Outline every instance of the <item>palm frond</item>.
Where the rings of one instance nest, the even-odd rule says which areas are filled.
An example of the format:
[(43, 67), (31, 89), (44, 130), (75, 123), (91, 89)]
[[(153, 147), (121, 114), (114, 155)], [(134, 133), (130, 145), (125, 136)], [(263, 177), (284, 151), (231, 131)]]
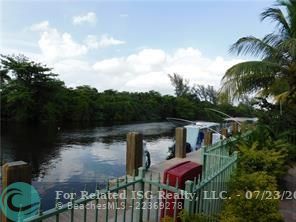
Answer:
[[(260, 96), (266, 97), (267, 96), (273, 96), (273, 99), (276, 101), (282, 100), (282, 102), (284, 98), (283, 96), (287, 94), (284, 93), (289, 92), (289, 85), (288, 81), (282, 78), (275, 78), (274, 81), (265, 88), (260, 92)], [(288, 96), (288, 94), (286, 95)]]
[(226, 92), (232, 96), (232, 98), (238, 98), (246, 93), (250, 93), (261, 90), (268, 87), (275, 79), (277, 73), (282, 71), (282, 67), (275, 63), (270, 62), (266, 61), (249, 61), (247, 62), (240, 63), (233, 66), (227, 70), (222, 80), (222, 91)]
[[(230, 47), (230, 52), (236, 52), (237, 55), (244, 54), (260, 57), (261, 61), (251, 61), (237, 64), (228, 69), (222, 80), (223, 85), (221, 91), (235, 98), (242, 96), (246, 93), (260, 93), (265, 96), (277, 96), (282, 99), (284, 94), (288, 98), (296, 98), (296, 86), (295, 88), (296, 79), (295, 75), (296, 71), (296, 0), (279, 0), (276, 8), (267, 8), (261, 15), (261, 20), (269, 19), (276, 24), (277, 30), (261, 39), (251, 36), (241, 38)], [(284, 14), (280, 7), (284, 7), (286, 11)], [(288, 90), (288, 94), (284, 93)]]
[(261, 15), (261, 20), (269, 19), (274, 22), (276, 22), (276, 24), (279, 28), (280, 33), (284, 35), (289, 36), (291, 35), (291, 30), (289, 24), (286, 19), (286, 18), (281, 10), (282, 9), (276, 8), (269, 8), (262, 12)]
[(291, 61), (296, 59), (296, 39), (294, 38), (290, 38), (283, 41), (277, 46), (277, 48), (280, 53)]
[(278, 34), (272, 33), (268, 34), (262, 39), (262, 43), (263, 42), (268, 45), (272, 46), (275, 51), (276, 48), (275, 47), (280, 44), (283, 40), (282, 36)]
[(278, 6), (285, 7), (287, 14), (287, 23), (289, 24), (290, 30), (290, 37), (296, 38), (296, 1), (294, 0), (278, 0)]
[(270, 55), (275, 53), (276, 49), (271, 45), (268, 43), (275, 41), (275, 36), (273, 40), (270, 36), (267, 40), (267, 36), (265, 41), (252, 36), (247, 36), (249, 37), (245, 37), (241, 38), (235, 43), (231, 46), (230, 51), (231, 52), (236, 52), (238, 56), (239, 55), (241, 54), (245, 55), (248, 54), (252, 56), (257, 56), (263, 58)]

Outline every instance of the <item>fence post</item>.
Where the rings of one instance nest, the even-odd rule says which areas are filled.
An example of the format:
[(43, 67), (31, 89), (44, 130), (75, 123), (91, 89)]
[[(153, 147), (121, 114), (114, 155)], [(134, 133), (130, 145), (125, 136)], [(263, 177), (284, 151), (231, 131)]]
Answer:
[[(193, 201), (190, 197), (194, 195), (191, 195), (193, 192), (194, 186), (193, 188), (194, 184), (193, 181), (187, 180), (185, 183), (185, 193), (184, 206), (184, 210), (189, 213), (190, 216), (193, 212), (193, 209), (192, 208), (193, 204), (192, 204), (194, 200)], [(189, 195), (186, 195), (187, 192)]]
[[(32, 173), (32, 169), (30, 165), (27, 163), (23, 161), (17, 161), (13, 162), (10, 162), (3, 165), (2, 170), (2, 191), (6, 188), (13, 183), (18, 182), (22, 182), (26, 183), (31, 184)], [(2, 214), (1, 219), (2, 222), (9, 222), (11, 221)]]
[[(226, 138), (228, 138), (228, 129), (226, 128), (222, 128), (221, 130), (221, 134)], [(223, 137), (222, 139), (224, 139)]]
[(212, 144), (212, 132), (209, 131), (205, 133), (204, 143), (206, 147), (207, 146), (208, 146)]
[[(144, 187), (145, 186), (143, 178), (144, 180), (145, 176), (145, 169), (144, 167), (140, 167), (138, 170), (139, 174), (138, 175), (141, 179), (139, 190), (144, 195)], [(144, 196), (139, 198), (139, 205), (140, 207), (138, 209), (136, 218), (138, 218), (138, 220), (136, 221), (142, 222), (143, 220), (143, 210), (144, 210), (143, 208)]]
[(232, 134), (234, 135), (238, 133), (238, 123), (237, 122), (233, 122), (232, 125)]
[(131, 132), (127, 134), (127, 141), (126, 160), (126, 174), (132, 176), (133, 176), (134, 172), (137, 176), (138, 172), (138, 168), (142, 166), (143, 164), (143, 137), (141, 133), (133, 132)]
[(207, 147), (203, 147), (202, 150), (202, 154), (201, 152), (202, 158), (202, 178), (206, 178), (206, 173), (207, 165), (206, 167), (207, 163)]
[(176, 136), (175, 153), (175, 157), (180, 158), (185, 158), (186, 156), (186, 128), (177, 127), (175, 131)]
[(236, 169), (238, 158), (238, 151), (234, 151), (233, 154), (232, 154), (235, 160), (235, 167)]

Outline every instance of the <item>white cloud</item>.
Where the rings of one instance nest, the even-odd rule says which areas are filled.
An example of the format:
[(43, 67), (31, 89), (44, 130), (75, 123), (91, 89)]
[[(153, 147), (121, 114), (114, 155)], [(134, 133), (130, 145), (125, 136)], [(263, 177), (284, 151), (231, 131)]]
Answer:
[(112, 46), (120, 45), (125, 44), (125, 41), (120, 40), (113, 38), (113, 37), (106, 34), (102, 35), (99, 41), (96, 36), (92, 35), (88, 35), (85, 40), (85, 44), (90, 48), (104, 48)]
[(120, 14), (120, 17), (124, 17), (125, 18), (129, 16), (128, 14)]
[(96, 14), (93, 12), (88, 12), (88, 13), (84, 15), (74, 16), (72, 19), (73, 24), (75, 25), (79, 25), (84, 23), (95, 24), (97, 20)]
[(135, 54), (129, 55), (125, 57), (105, 59), (97, 62), (93, 65), (93, 68), (96, 72), (96, 77), (98, 80), (96, 86), (102, 90), (103, 89), (113, 88), (118, 90), (137, 91), (142, 91), (157, 90), (164, 94), (168, 93), (173, 94), (173, 89), (169, 81), (167, 74), (176, 72), (190, 80), (191, 84), (197, 84), (212, 85), (216, 88), (219, 88), (221, 79), (227, 68), (241, 61), (235, 59), (227, 60), (221, 57), (211, 59), (203, 56), (199, 50), (194, 48), (181, 48), (172, 53), (167, 53), (160, 49), (144, 49)]
[(64, 58), (68, 58), (80, 56), (85, 54), (89, 51), (88, 50), (87, 46), (80, 44), (74, 40), (70, 33), (61, 33), (56, 29), (52, 28), (48, 28), (48, 29), (41, 33), (41, 36), (39, 41), (38, 42), (40, 48), (43, 55), (50, 61), (59, 59)]
[(33, 24), (30, 28), (30, 30), (35, 31), (43, 31), (48, 29), (49, 27), (49, 22), (47, 21), (42, 21), (42, 22), (35, 24)]
[(79, 43), (73, 39), (72, 35), (66, 32), (63, 33), (58, 31), (56, 28), (51, 27), (48, 21), (44, 21), (40, 23), (31, 26), (31, 30), (36, 31), (40, 33), (40, 38), (38, 42), (39, 47), (44, 58), (47, 61), (51, 64), (53, 62), (59, 59), (64, 59), (76, 57), (86, 54), (88, 51), (88, 47), (85, 45)]
[(89, 35), (85, 38), (84, 43), (90, 48), (98, 48), (99, 46), (99, 44), (96, 36), (92, 35)]
[(127, 57), (127, 62), (134, 64), (139, 64), (150, 65), (150, 66), (162, 64), (166, 59), (166, 54), (163, 50), (157, 49), (142, 49), (138, 54), (134, 54)]
[[(228, 68), (237, 63), (243, 61), (236, 59), (226, 59), (222, 57), (210, 58), (203, 55), (197, 48), (181, 48), (169, 53), (161, 49), (143, 49), (135, 53), (121, 57), (107, 58), (92, 63), (80, 58), (64, 57), (60, 57), (56, 60), (50, 60), (50, 57), (43, 54), (37, 55), (31, 55), (40, 61), (55, 69), (53, 71), (59, 74), (59, 78), (65, 82), (67, 86), (75, 87), (81, 85), (89, 85), (96, 88), (100, 91), (108, 89), (113, 89), (121, 91), (144, 91), (155, 90), (165, 94), (173, 94), (173, 88), (171, 85), (167, 74), (176, 72), (189, 79), (191, 84), (197, 84), (212, 85), (217, 89), (220, 85), (220, 81), (226, 70)], [(58, 39), (58, 42), (62, 41), (67, 46), (75, 48), (75, 44), (70, 36), (66, 36), (54, 34), (50, 39)], [(66, 48), (54, 46), (52, 50), (57, 49)], [(14, 52), (12, 49), (7, 51)], [(53, 55), (58, 52), (52, 52)], [(48, 49), (52, 49), (51, 45)]]
[(97, 72), (111, 73), (118, 72), (121, 68), (125, 68), (123, 59), (121, 58), (114, 58), (110, 59), (102, 60), (98, 62), (93, 65), (94, 70), (99, 71)]
[(54, 72), (58, 73), (59, 74), (59, 78), (65, 82), (67, 86), (73, 87), (86, 84), (91, 85), (97, 80), (93, 78), (95, 76), (92, 67), (90, 63), (86, 61), (78, 59), (66, 59), (59, 61), (52, 64), (52, 67), (54, 67)]
[(69, 59), (79, 57), (87, 54), (90, 49), (95, 49), (108, 47), (110, 46), (124, 44), (125, 42), (114, 38), (106, 34), (102, 35), (98, 42), (96, 36), (92, 35), (88, 35), (83, 43), (80, 43), (75, 40), (70, 33), (58, 31), (56, 28), (51, 27), (48, 21), (44, 21), (37, 24), (32, 25), (30, 29), (33, 31), (36, 31), (40, 33), (40, 38), (38, 44), (42, 54), (45, 59), (51, 63), (56, 61), (60, 59)]
[(119, 71), (123, 71), (127, 73), (145, 73), (153, 71), (155, 69), (159, 69), (164, 64), (166, 59), (166, 55), (164, 51), (159, 49), (143, 49), (139, 53), (130, 55), (126, 57), (118, 58), (114, 58), (102, 60), (95, 63), (93, 67), (97, 72), (112, 73), (117, 75)]
[(125, 42), (121, 40), (119, 40), (107, 35), (108, 34), (106, 34), (102, 36), (99, 42), (99, 46), (105, 48), (103, 47), (107, 47), (112, 46), (125, 44)]

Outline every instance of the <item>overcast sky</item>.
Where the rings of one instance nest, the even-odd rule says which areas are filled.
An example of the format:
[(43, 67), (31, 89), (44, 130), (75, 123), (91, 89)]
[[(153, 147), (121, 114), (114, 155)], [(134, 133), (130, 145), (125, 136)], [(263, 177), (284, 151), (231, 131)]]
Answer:
[(24, 54), (31, 59), (48, 64), (68, 86), (89, 85), (95, 87), (100, 91), (111, 88), (121, 91), (144, 91), (155, 90), (164, 94), (173, 92), (167, 74), (176, 72), (182, 75), (193, 83), (198, 84), (212, 85), (218, 88), (222, 77), (226, 69), (236, 63), (251, 58), (239, 57), (228, 53), (230, 45), (240, 37), (251, 35), (260, 37), (272, 31), (273, 25), (267, 22), (260, 22), (259, 15), (262, 10), (273, 5), (274, 1), (261, 0), (245, 1), (221, 1), (175, 1), (97, 1), (93, 0), (83, 1), (55, 1), (51, 0), (43, 1), (27, 1), (1, 0), (1, 54)]

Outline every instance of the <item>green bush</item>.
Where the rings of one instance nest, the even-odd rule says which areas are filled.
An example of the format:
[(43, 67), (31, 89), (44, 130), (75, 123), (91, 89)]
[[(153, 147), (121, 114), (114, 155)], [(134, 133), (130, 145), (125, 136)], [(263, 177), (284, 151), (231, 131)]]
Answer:
[(282, 217), (278, 209), (279, 205), (279, 199), (278, 197), (279, 193), (277, 187), (276, 179), (274, 176), (270, 176), (267, 172), (258, 172), (248, 173), (241, 171), (233, 177), (231, 183), (230, 189), (232, 190), (230, 195), (228, 199), (224, 202), (224, 207), (220, 215), (220, 221), (225, 222), (262, 222), (273, 221), (271, 222), (283, 221)]
[(252, 190), (250, 191), (261, 190), (266, 190), (273, 191), (277, 190), (277, 186), (276, 182), (275, 177), (268, 175), (266, 171), (265, 173), (264, 171), (262, 172), (256, 172), (249, 174), (244, 173), (238, 174), (235, 175), (231, 181), (230, 190), (238, 190), (245, 191)]
[[(211, 220), (217, 221), (215, 220), (218, 218), (211, 216), (204, 215), (202, 214), (198, 214), (190, 215), (187, 211), (183, 210), (178, 214), (178, 218), (179, 218), (181, 222), (207, 222)], [(174, 219), (171, 217), (167, 216), (163, 218), (162, 217), (161, 222), (174, 222)]]
[(286, 164), (288, 161), (289, 147), (290, 145), (282, 139), (276, 139), (269, 128), (264, 126), (257, 126), (250, 136), (240, 142), (237, 146), (239, 153), (238, 168), (230, 183), (230, 196), (224, 203), (224, 207), (220, 215), (220, 221), (225, 222), (263, 222), (271, 221), (275, 222), (279, 221), (283, 221), (282, 217), (279, 211), (279, 196), (277, 181), (287, 172)]
[(278, 138), (282, 140), (287, 142), (289, 144), (288, 149), (288, 162), (291, 163), (296, 162), (296, 130), (294, 129), (288, 129), (277, 136), (279, 137)]
[(214, 216), (210, 216), (212, 217), (202, 214), (198, 214), (190, 215), (189, 213), (184, 210), (180, 212), (178, 217), (180, 218), (182, 222), (205, 222), (210, 221), (215, 219), (215, 217)]
[(264, 171), (268, 172), (268, 175), (274, 176), (278, 179), (285, 174), (286, 170), (285, 164), (287, 159), (287, 155), (288, 151), (284, 145), (281, 141), (274, 141), (272, 150), (268, 147), (260, 147), (258, 142), (253, 142), (251, 146), (247, 143), (242, 143), (238, 146), (239, 152), (240, 150), (238, 169), (247, 173), (251, 173), (260, 171)]
[(220, 219), (221, 222), (278, 222), (283, 221), (282, 217), (278, 210), (279, 203), (279, 199), (273, 199), (274, 195), (271, 197), (272, 199), (261, 199), (260, 195), (256, 199), (257, 193), (252, 191), (253, 198), (247, 199), (244, 191), (234, 191), (230, 197), (231, 199), (226, 200), (224, 204), (224, 208), (222, 211)]

